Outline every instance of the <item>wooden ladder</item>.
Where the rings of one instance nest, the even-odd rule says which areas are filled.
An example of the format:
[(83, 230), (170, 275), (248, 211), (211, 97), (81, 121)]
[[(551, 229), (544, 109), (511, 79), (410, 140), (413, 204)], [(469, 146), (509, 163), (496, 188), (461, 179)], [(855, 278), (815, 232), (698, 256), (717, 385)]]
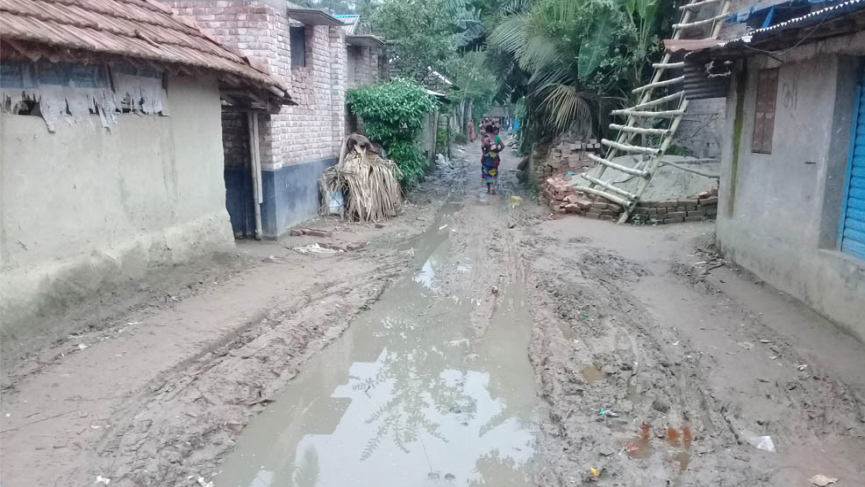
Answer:
[[(684, 76), (664, 78), (667, 71), (684, 68), (685, 62), (671, 62), (672, 55), (667, 51), (661, 62), (653, 64), (654, 74), (650, 83), (633, 90), (633, 94), (639, 95), (639, 102), (630, 108), (611, 111), (612, 115), (629, 117), (624, 125), (610, 123), (610, 128), (619, 132), (616, 141), (602, 139), (601, 143), (609, 149), (604, 158), (589, 154), (590, 158), (601, 166), (595, 177), (585, 173), (580, 175), (591, 184), (577, 189), (586, 193), (602, 197), (619, 205), (624, 209), (618, 223), (625, 223), (648, 186), (664, 155), (670, 146), (688, 105), (684, 89), (658, 98), (653, 98), (656, 89), (679, 86), (684, 83)], [(729, 14), (731, 0), (691, 0), (688, 4), (678, 7), (682, 11), (679, 23), (673, 25), (674, 32), (673, 39), (680, 39), (682, 33), (695, 28), (703, 28), (708, 25), (712, 26), (711, 38), (717, 38), (724, 20)], [(601, 179), (607, 168), (641, 178), (634, 193), (625, 190)], [(612, 160), (621, 153), (651, 157), (644, 169), (618, 164)], [(715, 14), (703, 20), (691, 21), (696, 12), (705, 7), (713, 8)], [(647, 147), (634, 144), (633, 139), (638, 136), (651, 136), (654, 143)], [(664, 108), (672, 105), (671, 109)], [(660, 124), (655, 121), (662, 120)]]

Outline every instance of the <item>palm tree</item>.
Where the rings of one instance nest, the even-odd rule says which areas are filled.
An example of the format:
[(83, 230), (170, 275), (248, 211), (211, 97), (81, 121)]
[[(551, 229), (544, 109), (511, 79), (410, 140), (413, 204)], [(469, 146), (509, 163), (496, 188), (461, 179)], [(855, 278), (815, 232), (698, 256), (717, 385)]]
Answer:
[(529, 123), (554, 133), (570, 130), (580, 133), (592, 132), (601, 111), (600, 100), (613, 99), (624, 101), (631, 88), (640, 81), (642, 68), (658, 39), (652, 35), (655, 30), (659, 0), (509, 0), (501, 19), (491, 31), (487, 41), (491, 47), (512, 57), (513, 64), (500, 63), (505, 78), (513, 78), (516, 71), (525, 72), (526, 103), (529, 110)]

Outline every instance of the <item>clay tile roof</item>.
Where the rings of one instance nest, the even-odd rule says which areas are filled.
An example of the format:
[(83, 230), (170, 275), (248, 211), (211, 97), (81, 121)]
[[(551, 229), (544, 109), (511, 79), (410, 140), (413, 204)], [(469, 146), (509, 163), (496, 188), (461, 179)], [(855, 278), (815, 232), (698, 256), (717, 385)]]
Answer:
[(153, 0), (0, 0), (0, 38), (14, 46), (19, 41), (34, 44), (105, 54), (124, 56), (157, 62), (211, 70), (278, 91), (286, 91), (285, 85), (277, 78), (271, 75), (263, 64), (254, 61), (220, 44), (216, 38), (203, 31), (192, 21), (173, 14), (171, 9)]

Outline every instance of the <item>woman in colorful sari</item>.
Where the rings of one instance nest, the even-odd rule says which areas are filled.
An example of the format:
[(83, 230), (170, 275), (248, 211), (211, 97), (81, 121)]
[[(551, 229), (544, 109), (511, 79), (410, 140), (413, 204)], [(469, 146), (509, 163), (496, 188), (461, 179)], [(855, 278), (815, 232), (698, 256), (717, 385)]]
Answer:
[(485, 125), (484, 134), (482, 140), (482, 178), (487, 186), (488, 193), (492, 194), (496, 194), (496, 186), (500, 161), (500, 153), (504, 147), (499, 136), (497, 131), (492, 124)]
[(475, 132), (475, 125), (472, 119), (468, 123), (468, 134), (469, 142), (472, 143), (474, 142), (476, 137)]

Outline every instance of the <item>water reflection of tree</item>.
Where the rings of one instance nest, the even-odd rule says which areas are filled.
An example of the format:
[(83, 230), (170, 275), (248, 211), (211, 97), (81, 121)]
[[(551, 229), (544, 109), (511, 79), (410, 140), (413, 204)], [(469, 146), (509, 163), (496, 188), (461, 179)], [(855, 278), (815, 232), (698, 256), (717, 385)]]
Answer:
[(468, 487), (485, 487), (489, 486), (502, 487), (524, 487), (528, 484), (525, 479), (525, 474), (521, 464), (512, 458), (505, 456), (503, 458), (497, 448), (489, 453), (479, 457), (475, 464), (476, 469), (482, 476), (478, 479), (468, 481)]
[(320, 473), (320, 466), (318, 454), (314, 446), (310, 446), (305, 449), (300, 464), (296, 466), (293, 475), (293, 482), (295, 487), (315, 487), (318, 481)]
[(361, 461), (368, 459), (388, 436), (404, 452), (409, 453), (408, 445), (418, 440), (422, 430), (431, 436), (446, 442), (439, 430), (439, 424), (433, 419), (426, 416), (425, 411), (435, 410), (444, 415), (455, 408), (465, 411), (474, 411), (474, 399), (462, 392), (465, 375), (460, 380), (450, 384), (440, 375), (446, 364), (445, 354), (438, 350), (421, 348), (424, 344), (417, 341), (416, 324), (400, 319), (392, 319), (386, 339), (386, 351), (376, 375), (353, 385), (353, 389), (369, 393), (384, 384), (392, 385), (390, 399), (366, 420), (367, 424), (378, 424), (375, 435), (368, 441), (361, 456)]

